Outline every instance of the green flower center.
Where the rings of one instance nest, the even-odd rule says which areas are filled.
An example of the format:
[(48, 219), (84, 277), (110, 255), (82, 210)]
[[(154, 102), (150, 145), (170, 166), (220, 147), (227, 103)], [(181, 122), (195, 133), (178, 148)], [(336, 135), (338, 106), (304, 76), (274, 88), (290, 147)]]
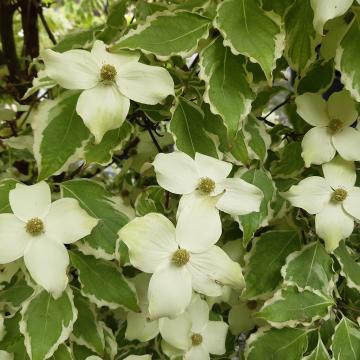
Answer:
[(191, 336), (192, 345), (195, 346), (197, 346), (201, 344), (203, 340), (203, 339), (202, 335), (196, 333)]
[(38, 218), (32, 218), (27, 222), (25, 227), (27, 232), (33, 236), (37, 236), (44, 232), (44, 225), (42, 220)]
[(332, 119), (329, 124), (328, 127), (329, 130), (331, 134), (334, 134), (338, 132), (342, 129), (343, 125), (343, 123), (338, 119)]
[(177, 266), (184, 266), (189, 261), (190, 257), (190, 255), (188, 251), (184, 249), (179, 249), (173, 254), (172, 258), (172, 262)]
[(106, 82), (110, 82), (114, 81), (117, 74), (117, 72), (114, 66), (109, 64), (104, 64), (106, 65), (103, 65), (100, 71), (100, 76), (101, 80)]
[(333, 195), (332, 193), (331, 199), (336, 202), (341, 202), (345, 200), (347, 196), (347, 191), (341, 188), (337, 188), (339, 189), (334, 190)]
[(212, 193), (215, 189), (215, 183), (212, 179), (207, 177), (202, 177), (204, 178), (201, 178), (198, 185), (198, 189), (202, 192), (206, 194), (208, 194)]

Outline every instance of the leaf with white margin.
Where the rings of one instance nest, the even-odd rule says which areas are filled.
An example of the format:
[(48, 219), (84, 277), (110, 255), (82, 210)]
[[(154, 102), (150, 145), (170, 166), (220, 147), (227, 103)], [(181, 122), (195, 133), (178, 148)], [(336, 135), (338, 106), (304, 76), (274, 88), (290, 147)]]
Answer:
[(87, 347), (102, 356), (104, 352), (104, 337), (103, 330), (98, 321), (94, 305), (90, 303), (87, 299), (80, 295), (80, 291), (76, 289), (74, 292), (74, 303), (78, 311), (78, 317), (74, 325), (73, 332), (70, 338), (79, 345), (83, 345)]
[(325, 23), (329, 20), (340, 16), (346, 13), (346, 12), (351, 6), (354, 0), (310, 0), (311, 6), (314, 12), (314, 16), (313, 23), (314, 27), (319, 34), (323, 36), (323, 30)]
[(69, 347), (64, 344), (61, 344), (57, 350), (53, 355), (51, 358), (51, 360), (77, 360), (75, 359), (74, 359), (72, 351)]
[(319, 335), (318, 342), (318, 343), (316, 347), (308, 356), (305, 357), (304, 356), (302, 360), (330, 360), (330, 357), (326, 348), (322, 341), (320, 336)]
[(69, 287), (68, 287), (59, 298), (55, 300), (47, 291), (43, 290), (24, 303), (23, 307), (21, 311), (22, 318), (19, 325), (20, 331), (24, 336), (26, 349), (29, 356), (32, 360), (42, 360), (47, 359), (54, 354), (60, 344), (68, 339), (72, 331), (74, 323), (77, 317), (77, 311), (73, 302), (73, 295)]
[(115, 336), (110, 328), (106, 326), (102, 321), (101, 324), (103, 330), (105, 342), (105, 358), (107, 359), (114, 360), (114, 359), (117, 354), (118, 350), (118, 345)]
[(20, 312), (18, 312), (13, 315), (8, 317), (8, 316), (4, 318), (4, 329), (5, 335), (4, 333), (0, 334), (0, 350), (4, 350), (14, 354), (15, 360), (20, 359), (27, 359), (26, 349), (24, 343), (24, 338), (19, 329), (19, 324), (21, 317)]
[(283, 16), (286, 11), (292, 4), (293, 0), (275, 0), (277, 1), (271, 0), (262, 0), (262, 6), (264, 10), (269, 11), (273, 11), (282, 16)]
[(11, 213), (12, 211), (9, 202), (9, 194), (10, 190), (14, 189), (17, 183), (18, 182), (12, 179), (5, 179), (0, 182), (0, 213)]
[(197, 105), (182, 97), (179, 97), (173, 111), (172, 118), (170, 124), (170, 130), (174, 136), (177, 149), (188, 154), (189, 155), (194, 158), (196, 152), (217, 158), (217, 153), (215, 145), (212, 139), (206, 132), (204, 128), (204, 113)]
[(341, 72), (341, 81), (345, 87), (351, 94), (354, 99), (359, 102), (360, 100), (360, 43), (358, 40), (360, 36), (360, 9), (355, 7), (353, 9), (354, 17), (350, 24), (346, 33), (336, 51), (335, 64), (336, 69)]
[(38, 110), (34, 115), (31, 125), (33, 129), (34, 139), (33, 149), (35, 158), (39, 170), (38, 181), (42, 180), (52, 175), (56, 175), (67, 169), (70, 164), (82, 158), (83, 148), (90, 137), (89, 131), (76, 111), (76, 106), (80, 92), (66, 91), (54, 100), (47, 100), (40, 104)]
[(261, 67), (269, 82), (272, 78), (272, 72), (276, 66), (277, 59), (281, 57), (284, 46), (284, 34), (280, 24), (281, 20), (279, 16), (274, 13), (268, 13), (262, 10), (257, 1), (239, 0), (228, 0), (223, 2), (218, 6), (217, 15), (214, 21), (214, 25), (220, 32), (224, 38), (224, 45), (229, 46), (234, 54), (241, 54), (250, 58), (251, 62), (257, 62)]
[(279, 289), (273, 296), (273, 297), (266, 301), (256, 316), (265, 320), (272, 326), (277, 328), (288, 327), (295, 327), (300, 324), (307, 326), (319, 319), (327, 319), (329, 316), (329, 308), (334, 304), (334, 300), (324, 295), (317, 291), (308, 291), (310, 290), (299, 291), (294, 287), (289, 287), (284, 289)]
[(250, 86), (251, 79), (245, 70), (244, 66), (245, 60), (243, 56), (237, 56), (233, 55), (228, 47), (224, 47), (222, 38), (220, 36), (209, 44), (200, 54), (200, 71), (199, 76), (205, 83), (204, 101), (210, 105), (210, 108), (213, 113), (221, 116), (231, 138), (234, 138), (237, 132), (242, 126), (242, 122), (251, 110), (251, 104), (255, 97), (255, 95)]
[(301, 248), (301, 234), (293, 230), (274, 230), (262, 234), (260, 238), (255, 239), (251, 250), (245, 258), (246, 262), (245, 271), (246, 288), (243, 296), (247, 298), (252, 298), (269, 293), (275, 289), (281, 280), (281, 275), (280, 271), (285, 262), (288, 255)]
[(266, 128), (264, 123), (257, 119), (254, 115), (250, 114), (244, 122), (243, 131), (246, 144), (247, 142), (249, 153), (249, 157), (252, 158), (258, 159), (262, 162), (266, 161), (267, 155), (267, 151), (271, 144), (271, 139), (270, 135), (266, 132)]
[(76, 243), (79, 249), (86, 254), (90, 254), (100, 258), (111, 260), (116, 258), (116, 244), (118, 237), (117, 233), (128, 221), (127, 216), (117, 209), (116, 203), (110, 198), (110, 194), (104, 189), (102, 185), (92, 181), (83, 179), (79, 180), (78, 179), (64, 182), (60, 184), (63, 197), (71, 197), (77, 199), (81, 207), (88, 212), (88, 214), (100, 220), (97, 225), (92, 231), (91, 234)]
[(348, 251), (343, 240), (338, 247), (334, 252), (334, 254), (340, 264), (341, 268), (340, 274), (346, 279), (347, 285), (349, 287), (355, 289), (360, 292), (360, 264), (357, 263)]
[(253, 212), (246, 215), (236, 216), (235, 219), (239, 224), (243, 232), (243, 241), (245, 247), (250, 242), (253, 237), (256, 230), (261, 227), (266, 226), (271, 215), (270, 203), (272, 200), (275, 193), (275, 187), (269, 173), (264, 170), (252, 169), (242, 174), (241, 178), (249, 183), (254, 185), (261, 189), (264, 195), (264, 197), (261, 203), (259, 212)]
[(343, 317), (339, 324), (336, 326), (334, 336), (333, 334), (331, 349), (333, 354), (334, 360), (359, 360), (360, 348), (360, 333), (359, 326), (351, 321), (345, 317)]
[(110, 163), (112, 159), (112, 154), (117, 150), (121, 149), (123, 146), (129, 139), (133, 130), (133, 126), (129, 122), (125, 121), (120, 128), (112, 130), (106, 132), (100, 143), (96, 144), (92, 142), (90, 142), (86, 145), (84, 150), (85, 156), (85, 161), (88, 163), (96, 163), (104, 166)]
[(103, 306), (107, 306), (111, 309), (116, 309), (120, 307), (131, 310), (136, 312), (139, 311), (135, 290), (122, 274), (121, 270), (112, 262), (85, 255), (78, 251), (69, 251), (72, 264), (79, 272), (79, 280), (81, 284), (81, 293), (99, 307)]
[(4, 289), (0, 290), (0, 306), (5, 304), (11, 307), (15, 308), (19, 307), (22, 303), (32, 295), (35, 290), (29, 286), (24, 279), (19, 279), (18, 281)]
[(173, 12), (166, 11), (159, 12), (147, 18), (145, 23), (140, 25), (134, 30), (129, 31), (129, 33), (122, 37), (116, 44), (111, 47), (110, 51), (115, 53), (119, 50), (124, 49), (128, 49), (132, 50), (139, 49), (148, 54), (155, 54), (160, 60), (165, 60), (174, 55), (178, 55), (184, 58), (190, 56), (196, 51), (199, 41), (208, 36), (211, 20), (198, 14), (185, 11), (179, 11)]
[(259, 330), (251, 335), (248, 340), (245, 355), (246, 360), (262, 360), (266, 359), (287, 360), (300, 360), (307, 347), (308, 343), (307, 336), (307, 331), (303, 329), (285, 328), (281, 329), (261, 328)]
[(294, 286), (298, 287), (301, 290), (305, 289), (314, 290), (318, 290), (327, 295), (331, 294), (335, 287), (333, 267), (333, 261), (330, 255), (326, 251), (321, 243), (319, 241), (306, 245), (299, 251), (297, 251), (289, 255), (286, 260), (286, 264), (282, 267), (281, 272), (285, 285)]
[(286, 13), (284, 21), (285, 21), (286, 41), (285, 52), (285, 56), (291, 68), (301, 74), (305, 72), (308, 67), (316, 58), (316, 47), (317, 43), (316, 34), (313, 24), (314, 13), (311, 7), (309, 0), (296, 0)]

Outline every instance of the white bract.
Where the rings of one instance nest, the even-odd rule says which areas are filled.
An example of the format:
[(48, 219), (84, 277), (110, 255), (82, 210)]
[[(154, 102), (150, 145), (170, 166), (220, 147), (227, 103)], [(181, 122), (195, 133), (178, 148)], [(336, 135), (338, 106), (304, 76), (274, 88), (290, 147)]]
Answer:
[(295, 101), (297, 106), (297, 112), (305, 121), (314, 127), (306, 133), (302, 141), (302, 155), (306, 168), (313, 164), (320, 165), (333, 159), (337, 151), (343, 159), (350, 161), (360, 161), (360, 132), (350, 126), (355, 122), (358, 116), (356, 108), (356, 104), (347, 91), (342, 91), (332, 94), (327, 102), (322, 98), (320, 94), (310, 93), (306, 93), (297, 97)]
[(199, 230), (195, 236), (190, 237), (186, 227), (186, 220), (175, 228), (171, 221), (161, 214), (151, 213), (143, 217), (134, 219), (119, 231), (119, 238), (124, 241), (129, 250), (130, 261), (133, 266), (144, 272), (153, 274), (150, 280), (148, 292), (149, 310), (150, 318), (154, 319), (167, 316), (174, 317), (182, 314), (191, 301), (192, 290), (211, 296), (220, 296), (223, 284), (231, 286), (238, 289), (242, 289), (244, 285), (243, 275), (239, 264), (231, 260), (225, 252), (217, 246), (212, 245), (218, 240), (217, 234), (213, 234), (212, 242), (209, 242), (208, 236), (202, 237)]
[[(187, 233), (188, 238), (194, 238), (207, 236), (211, 238), (212, 234), (221, 235), (222, 227), (219, 214), (220, 210), (232, 215), (243, 215), (259, 211), (263, 195), (262, 191), (255, 186), (239, 178), (227, 178), (232, 170), (232, 164), (199, 153), (195, 153), (195, 160), (181, 151), (168, 154), (158, 154), (153, 163), (159, 185), (170, 192), (183, 195), (180, 201), (178, 211), (178, 226), (182, 225)], [(186, 218), (186, 227), (183, 223), (183, 213)]]
[(153, 105), (161, 102), (169, 95), (174, 95), (174, 83), (169, 73), (164, 68), (146, 65), (138, 62), (139, 53), (124, 52), (115, 54), (108, 52), (105, 44), (97, 39), (94, 44), (91, 52), (84, 50), (70, 50), (63, 53), (58, 53), (48, 49), (43, 52), (42, 57), (45, 63), (46, 74), (66, 89), (83, 90), (78, 100), (76, 110), (95, 138), (95, 142), (100, 142), (105, 133), (109, 130), (120, 127), (129, 112), (130, 100), (146, 104)]
[(51, 194), (49, 186), (44, 182), (29, 186), (19, 183), (9, 194), (9, 201), (13, 214), (9, 213), (0, 214), (0, 264), (13, 262), (23, 256), (26, 267), (35, 281), (56, 297), (60, 296), (67, 285), (68, 279), (66, 272), (69, 259), (65, 244), (70, 244), (88, 235), (96, 224), (98, 220), (88, 215), (86, 211), (81, 208), (77, 200), (70, 198), (63, 198), (51, 203)]
[(322, 166), (324, 177), (316, 176), (309, 177), (303, 180), (297, 185), (292, 186), (288, 192), (284, 194), (293, 206), (302, 208), (311, 214), (315, 214), (315, 222), (317, 235), (324, 240), (327, 251), (331, 252), (336, 249), (340, 241), (350, 236), (354, 227), (354, 219), (360, 220), (360, 187), (355, 187), (356, 175), (355, 168), (353, 162), (348, 162), (337, 156), (330, 162)]
[(228, 325), (222, 321), (209, 321), (209, 307), (206, 301), (202, 300), (199, 295), (194, 295), (190, 304), (186, 312), (173, 320), (165, 318), (159, 320), (161, 335), (165, 341), (176, 348), (181, 349), (184, 353), (183, 358), (187, 360), (210, 360), (209, 354), (221, 355), (225, 353), (225, 342), (228, 329)]
[(132, 278), (132, 282), (134, 283), (139, 302), (138, 301), (141, 312), (137, 312), (129, 311), (127, 314), (127, 325), (125, 334), (125, 338), (129, 340), (138, 340), (142, 342), (148, 341), (154, 338), (158, 335), (159, 331), (159, 327), (158, 320), (150, 320), (150, 315), (148, 311), (148, 300), (147, 296), (150, 277), (150, 275), (145, 273), (141, 273)]

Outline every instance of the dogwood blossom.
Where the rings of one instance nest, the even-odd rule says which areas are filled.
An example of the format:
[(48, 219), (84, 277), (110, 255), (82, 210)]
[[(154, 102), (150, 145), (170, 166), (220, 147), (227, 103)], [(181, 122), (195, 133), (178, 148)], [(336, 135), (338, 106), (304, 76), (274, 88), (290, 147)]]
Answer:
[(61, 53), (48, 49), (43, 52), (42, 57), (45, 63), (45, 70), (47, 74), (65, 89), (84, 90), (78, 100), (76, 110), (95, 138), (95, 142), (100, 142), (104, 134), (109, 130), (120, 127), (128, 114), (130, 103), (129, 99), (142, 103), (152, 105), (162, 102), (167, 96), (174, 94), (174, 83), (169, 73), (164, 68), (146, 65), (138, 62), (139, 54), (127, 52), (113, 54), (107, 51), (106, 45), (102, 41), (96, 40), (91, 52), (79, 49), (71, 50)]
[(297, 185), (292, 186), (284, 196), (290, 201), (293, 206), (302, 208), (311, 214), (315, 214), (315, 223), (317, 235), (324, 240), (327, 251), (331, 252), (336, 249), (340, 241), (350, 236), (354, 227), (354, 219), (360, 220), (360, 187), (355, 187), (356, 175), (354, 163), (343, 160), (341, 157), (337, 156), (331, 162), (327, 163), (322, 166), (324, 177), (316, 176), (312, 176), (304, 179)]
[(217, 296), (221, 294), (222, 284), (226, 284), (238, 289), (244, 287), (244, 281), (240, 265), (230, 259), (224, 251), (217, 246), (213, 245), (218, 239), (217, 235), (213, 234), (212, 243), (208, 242), (210, 238), (198, 236), (200, 231), (194, 237), (188, 238), (188, 230), (184, 231), (184, 225), (179, 225), (175, 228), (171, 221), (161, 214), (151, 213), (142, 217), (134, 219), (119, 231), (119, 238), (124, 241), (128, 248), (130, 261), (133, 266), (147, 273), (153, 273), (149, 285), (148, 294), (150, 319), (154, 319), (167, 316), (174, 317), (184, 312), (191, 300), (192, 290), (211, 296)]
[(305, 121), (314, 127), (307, 132), (302, 141), (302, 155), (307, 168), (312, 164), (320, 165), (333, 159), (337, 151), (343, 159), (350, 161), (360, 161), (360, 132), (350, 126), (355, 122), (358, 116), (356, 108), (356, 104), (347, 91), (343, 91), (332, 94), (327, 102), (322, 98), (320, 94), (306, 93), (297, 97), (295, 101), (297, 106), (297, 112)]
[(40, 285), (57, 297), (61, 294), (66, 287), (68, 282), (66, 271), (69, 261), (69, 257), (65, 245), (73, 243), (89, 234), (98, 220), (88, 215), (86, 211), (81, 208), (77, 200), (70, 198), (63, 198), (51, 203), (51, 194), (49, 186), (44, 181), (33, 185), (17, 184), (15, 188), (9, 192), (9, 202), (13, 213), (0, 214), (0, 264), (13, 262), (23, 256), (25, 264), (33, 279)]
[(125, 334), (125, 338), (129, 340), (138, 340), (142, 342), (148, 341), (154, 338), (158, 335), (159, 331), (159, 325), (157, 319), (152, 321), (149, 319), (150, 315), (148, 311), (148, 300), (147, 296), (150, 277), (150, 275), (145, 273), (140, 273), (131, 280), (135, 286), (139, 302), (139, 306), (142, 312), (137, 312), (129, 311), (127, 314), (127, 325)]
[(181, 213), (187, 213), (185, 228), (188, 238), (208, 235), (209, 239), (215, 233), (220, 236), (222, 228), (219, 214), (220, 210), (232, 215), (243, 215), (259, 210), (263, 196), (262, 191), (255, 186), (239, 178), (227, 178), (232, 169), (232, 164), (199, 153), (195, 153), (195, 159), (182, 152), (175, 152), (167, 154), (160, 153), (156, 156), (153, 163), (159, 185), (170, 192), (183, 195), (180, 201), (178, 211), (178, 225), (182, 225), (183, 219)]
[(225, 343), (228, 326), (224, 321), (209, 321), (209, 307), (206, 301), (202, 300), (199, 295), (194, 295), (191, 303), (185, 313), (174, 319), (163, 318), (159, 320), (161, 335), (165, 341), (176, 348), (183, 350), (184, 353), (183, 358), (187, 360), (210, 360), (209, 354), (221, 355), (225, 353)]

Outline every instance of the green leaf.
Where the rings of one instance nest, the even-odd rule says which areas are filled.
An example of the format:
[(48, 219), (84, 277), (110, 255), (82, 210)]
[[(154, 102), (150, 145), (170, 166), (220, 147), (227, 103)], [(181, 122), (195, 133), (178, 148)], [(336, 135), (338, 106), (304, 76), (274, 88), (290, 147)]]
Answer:
[(342, 241), (339, 246), (334, 252), (334, 254), (340, 264), (341, 268), (341, 274), (346, 280), (348, 287), (355, 289), (360, 292), (360, 264), (358, 264), (350, 254), (347, 249), (345, 243)]
[(24, 304), (21, 311), (22, 317), (20, 324), (20, 331), (24, 336), (26, 349), (32, 360), (42, 360), (52, 356), (60, 344), (67, 340), (71, 332), (77, 316), (77, 312), (73, 303), (73, 296), (69, 288), (58, 299), (54, 299), (49, 293), (43, 290)]
[(224, 37), (226, 46), (230, 46), (233, 53), (245, 55), (260, 65), (268, 80), (272, 79), (272, 72), (276, 65), (276, 60), (281, 57), (284, 44), (284, 35), (280, 26), (280, 20), (276, 14), (271, 15), (260, 8), (257, 1), (249, 0), (228, 0), (221, 3), (218, 8), (218, 14), (215, 20), (215, 25)]
[(287, 256), (300, 248), (301, 244), (300, 234), (298, 232), (289, 230), (279, 230), (275, 231), (270, 231), (261, 235), (261, 237), (255, 240), (247, 261), (245, 270), (246, 288), (244, 293), (244, 297), (251, 298), (273, 291), (277, 286), (281, 280), (281, 268), (285, 263)]
[(206, 86), (204, 96), (204, 101), (210, 104), (211, 111), (216, 114), (221, 116), (228, 130), (230, 136), (233, 138), (242, 126), (242, 121), (248, 115), (251, 110), (251, 104), (255, 96), (249, 84), (250, 79), (244, 68), (245, 59), (241, 56), (236, 56), (232, 54), (229, 48), (223, 46), (223, 41), (221, 37), (218, 37), (200, 53), (200, 72), (199, 77), (204, 80)]
[(299, 81), (296, 87), (296, 91), (298, 95), (305, 94), (303, 93), (310, 92), (315, 93), (324, 91), (331, 86), (335, 75), (334, 68), (334, 64), (332, 60), (327, 62), (318, 61), (311, 65), (305, 75)]
[(308, 244), (299, 251), (290, 254), (286, 261), (286, 265), (282, 268), (281, 272), (284, 279), (285, 284), (289, 285), (296, 286), (301, 290), (306, 289), (310, 289), (318, 290), (327, 295), (331, 294), (335, 286), (333, 276), (334, 274), (332, 268), (333, 262), (329, 254), (325, 250), (321, 243), (319, 242)]
[(38, 180), (42, 180), (54, 174), (58, 174), (67, 169), (70, 164), (81, 157), (82, 149), (90, 135), (81, 118), (76, 112), (76, 106), (80, 92), (74, 92), (66, 92), (61, 95), (55, 100), (49, 100), (40, 105), (39, 110), (32, 125), (34, 130), (34, 153), (39, 171)]
[(341, 72), (341, 81), (357, 102), (360, 102), (360, 64), (359, 60), (360, 48), (360, 44), (358, 40), (360, 36), (360, 9), (354, 6), (353, 11), (354, 17), (345, 35), (336, 51), (335, 64), (337, 70)]
[(19, 329), (19, 323), (21, 319), (20, 311), (10, 317), (5, 317), (4, 322), (4, 328), (5, 334), (2, 334), (3, 336), (0, 341), (0, 349), (14, 354), (14, 360), (23, 360), (28, 359), (24, 343), (24, 338)]
[(110, 195), (101, 185), (89, 180), (82, 179), (80, 180), (72, 180), (61, 183), (62, 193), (64, 197), (71, 197), (77, 199), (81, 207), (85, 209), (90, 215), (100, 220), (97, 225), (92, 231), (91, 234), (79, 242), (77, 242), (77, 246), (84, 252), (92, 255), (110, 260), (116, 258), (116, 244), (118, 237), (117, 232), (128, 222), (128, 218), (116, 208), (116, 203), (111, 199)]
[(0, 182), (0, 213), (11, 213), (12, 211), (9, 202), (9, 194), (10, 190), (14, 189), (17, 183), (17, 181), (10, 179), (5, 179)]
[(285, 326), (294, 327), (300, 324), (305, 325), (309, 325), (316, 320), (324, 318), (328, 315), (330, 306), (334, 304), (334, 301), (319, 292), (311, 291), (307, 290), (299, 291), (294, 287), (289, 287), (287, 288), (278, 290), (269, 300), (267, 300), (256, 316), (264, 319), (269, 322), (271, 326), (280, 328)]
[(95, 39), (95, 32), (101, 30), (101, 25), (91, 29), (83, 30), (76, 29), (69, 33), (56, 44), (52, 49), (57, 52), (64, 52), (72, 49), (79, 48), (87, 48), (92, 44)]
[(115, 52), (121, 49), (139, 49), (146, 53), (151, 53), (162, 59), (166, 59), (174, 55), (185, 57), (189, 56), (195, 52), (200, 40), (207, 37), (211, 23), (210, 19), (204, 17), (194, 13), (183, 11), (170, 12), (166, 11), (152, 15), (147, 18), (145, 23), (139, 26), (120, 39), (110, 50)]
[(87, 360), (88, 357), (93, 355), (97, 355), (86, 347), (85, 346), (81, 346), (75, 343), (73, 343), (72, 346), (73, 351), (75, 360)]
[(273, 11), (282, 16), (283, 16), (286, 10), (290, 7), (293, 2), (293, 0), (262, 0), (262, 6), (264, 10), (269, 11)]
[(124, 122), (122, 126), (118, 129), (113, 130), (106, 132), (101, 142), (98, 144), (91, 142), (88, 143), (85, 148), (85, 159), (87, 163), (96, 163), (104, 166), (111, 162), (113, 152), (117, 150), (122, 148), (123, 146), (129, 139), (133, 130), (133, 126), (128, 122)]
[(88, 347), (88, 348), (102, 356), (104, 352), (104, 336), (102, 328), (98, 322), (95, 308), (87, 299), (81, 296), (80, 292), (77, 289), (74, 293), (74, 304), (78, 311), (78, 317), (74, 325), (73, 332), (71, 336), (72, 340), (73, 340), (80, 345), (84, 345)]
[(354, 323), (345, 317), (343, 317), (339, 324), (336, 326), (332, 344), (331, 348), (333, 354), (334, 360), (358, 360), (360, 352), (360, 333), (359, 326)]
[(302, 359), (304, 360), (330, 360), (330, 357), (326, 348), (322, 341), (320, 335), (318, 338), (318, 343), (315, 349), (307, 356)]
[(139, 311), (139, 308), (137, 304), (137, 299), (134, 291), (122, 274), (120, 269), (113, 263), (106, 260), (98, 259), (92, 256), (83, 255), (83, 254), (77, 251), (71, 251), (70, 255), (73, 266), (75, 266), (79, 272), (79, 279), (82, 286), (81, 289), (82, 294), (98, 306), (107, 306), (112, 309), (116, 309), (122, 307), (135, 311)]
[(109, 12), (106, 23), (107, 25), (108, 26), (114, 29), (121, 29), (126, 23), (125, 15), (127, 11), (127, 0), (118, 0), (110, 7)]
[(32, 295), (34, 291), (31, 287), (27, 285), (26, 281), (24, 279), (20, 279), (20, 280), (6, 288), (0, 291), (0, 305), (5, 304), (10, 305), (13, 307), (18, 307), (27, 299)]
[(61, 344), (57, 350), (50, 359), (51, 360), (76, 360), (73, 356), (72, 350), (64, 344)]
[(217, 158), (217, 153), (215, 145), (211, 138), (207, 134), (204, 129), (204, 114), (198, 106), (185, 98), (180, 97), (176, 104), (170, 124), (170, 130), (174, 135), (177, 148), (194, 158), (196, 152), (211, 156)]
[(316, 33), (313, 24), (314, 13), (309, 0), (296, 0), (291, 7), (286, 13), (285, 18), (286, 43), (285, 50), (285, 55), (291, 68), (301, 74), (303, 74), (316, 57), (316, 47), (317, 43), (316, 38)]
[(297, 141), (293, 141), (286, 144), (284, 148), (280, 151), (280, 159), (272, 164), (271, 172), (274, 176), (284, 178), (292, 178), (297, 176), (303, 171), (305, 166), (304, 161), (301, 155), (302, 151), (301, 142)]
[(281, 360), (297, 360), (301, 359), (302, 355), (305, 351), (307, 347), (307, 334), (306, 330), (289, 328), (284, 328), (282, 329), (273, 329), (265, 330), (261, 329), (251, 335), (248, 341), (246, 350), (247, 360), (262, 360), (266, 359)]
[(136, 215), (143, 216), (149, 213), (154, 212), (165, 213), (164, 203), (165, 199), (165, 190), (158, 186), (150, 186), (140, 193), (135, 202)]
[(260, 159), (261, 162), (264, 162), (267, 156), (267, 150), (270, 145), (271, 141), (269, 134), (267, 134), (266, 129), (264, 123), (259, 120), (253, 115), (249, 115), (244, 123), (244, 127), (243, 131), (245, 136), (245, 140), (248, 145), (249, 149), (253, 150), (255, 156), (251, 156)]
[(243, 240), (245, 247), (253, 237), (256, 230), (260, 227), (267, 225), (268, 221), (267, 220), (270, 214), (269, 206), (274, 194), (275, 189), (272, 181), (269, 174), (263, 170), (252, 169), (244, 173), (241, 177), (244, 180), (256, 186), (261, 189), (264, 194), (264, 197), (261, 203), (260, 210), (259, 212), (253, 212), (246, 215), (238, 216), (237, 219), (243, 231)]

